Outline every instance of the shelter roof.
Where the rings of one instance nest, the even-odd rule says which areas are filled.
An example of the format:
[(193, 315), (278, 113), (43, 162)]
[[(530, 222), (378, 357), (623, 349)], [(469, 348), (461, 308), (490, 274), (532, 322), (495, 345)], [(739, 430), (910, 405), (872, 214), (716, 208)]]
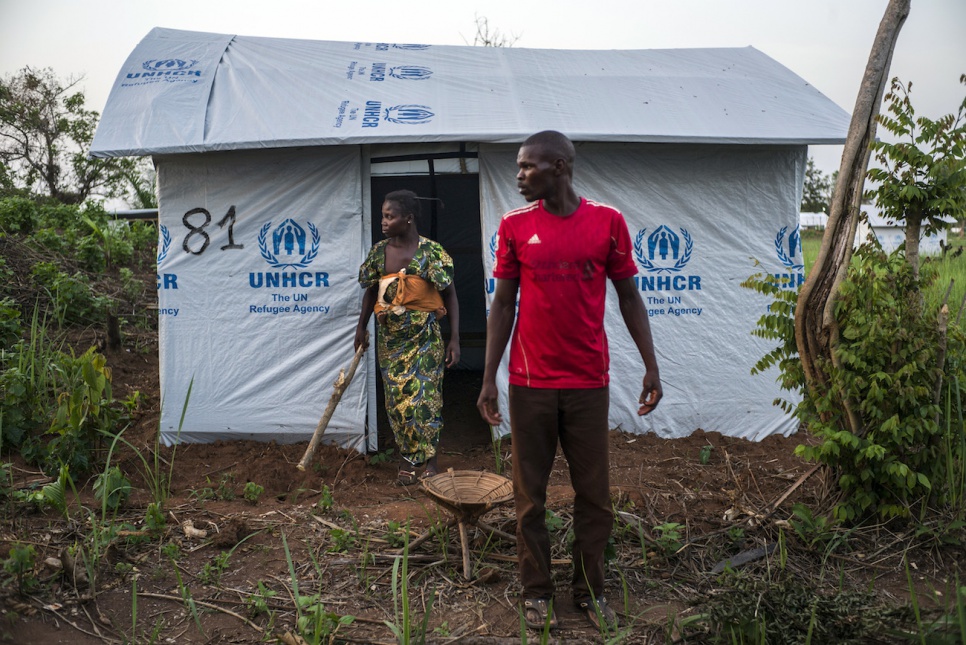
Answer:
[(577, 141), (596, 141), (798, 145), (843, 143), (849, 124), (849, 115), (799, 76), (753, 47), (649, 50), (555, 50), (322, 41), (252, 37), (155, 28), (137, 45), (118, 74), (93, 142), (91, 156), (100, 157), (345, 144), (459, 141), (518, 143), (536, 130), (558, 129)]

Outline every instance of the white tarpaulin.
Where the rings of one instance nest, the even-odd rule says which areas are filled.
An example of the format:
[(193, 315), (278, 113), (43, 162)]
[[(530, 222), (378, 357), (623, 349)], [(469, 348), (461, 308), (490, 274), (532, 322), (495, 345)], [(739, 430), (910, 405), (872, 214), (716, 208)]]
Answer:
[(372, 43), (330, 42), (249, 37), (154, 29), (137, 45), (116, 79), (92, 146), (94, 157), (358, 143), (454, 141), (515, 142), (540, 129), (559, 129), (575, 140), (600, 141), (785, 144), (842, 143), (849, 116), (797, 75), (752, 47), (736, 48), (609, 51), (466, 47)]
[[(368, 230), (361, 212), (360, 156), (357, 147), (335, 147), (323, 149), (163, 157), (158, 164), (160, 192), (158, 273), (161, 382), (164, 399), (160, 433), (165, 444), (178, 440), (181, 412), (191, 386), (190, 399), (180, 441), (196, 442), (223, 439), (270, 439), (285, 443), (309, 439), (330, 398), (340, 368), (350, 364), (362, 292), (357, 282), (359, 259), (368, 247)], [(326, 439), (363, 449), (366, 420), (366, 373), (361, 369), (347, 390), (326, 431)]]
[[(640, 356), (624, 325), (611, 285), (605, 319), (611, 354), (610, 424), (629, 432), (653, 431), (664, 437), (683, 437), (699, 428), (757, 440), (774, 433), (791, 434), (797, 427), (795, 420), (770, 403), (782, 394), (775, 380), (777, 372), (751, 376), (750, 369), (773, 346), (750, 335), (769, 302), (751, 290), (738, 286), (755, 272), (789, 277), (796, 286), (804, 280), (798, 231), (798, 208), (806, 159), (804, 148), (790, 147), (578, 144), (574, 186), (579, 194), (616, 207), (625, 215), (640, 273), (635, 279), (648, 312), (665, 395), (657, 410), (645, 417), (636, 416), (644, 371)], [(516, 147), (480, 146), (481, 192), (487, 275), (492, 277), (496, 231), (503, 213), (524, 204), (514, 183)], [(505, 354), (499, 381), (502, 411), (507, 412)]]

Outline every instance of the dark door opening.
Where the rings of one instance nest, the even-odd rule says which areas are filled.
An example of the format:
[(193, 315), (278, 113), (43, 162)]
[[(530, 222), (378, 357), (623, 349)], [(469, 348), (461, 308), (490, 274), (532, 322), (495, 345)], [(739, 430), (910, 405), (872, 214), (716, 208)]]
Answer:
[[(443, 386), (443, 431), (440, 442), (442, 452), (440, 465), (445, 468), (445, 452), (490, 443), (490, 430), (477, 411), (476, 402), (482, 382), (486, 324), (479, 196), (479, 176), (475, 174), (432, 174), (412, 176), (373, 176), (371, 180), (372, 243), (382, 239), (380, 220), (383, 197), (394, 190), (409, 189), (421, 196), (439, 199), (421, 202), (422, 214), (417, 224), (420, 235), (437, 240), (454, 260), (455, 281), (460, 310), (460, 330), (461, 360), (457, 366), (446, 371)], [(385, 400), (381, 377), (377, 377), (377, 421), (379, 450), (395, 446), (385, 411)], [(447, 317), (441, 324), (444, 342), (450, 339), (449, 321)]]

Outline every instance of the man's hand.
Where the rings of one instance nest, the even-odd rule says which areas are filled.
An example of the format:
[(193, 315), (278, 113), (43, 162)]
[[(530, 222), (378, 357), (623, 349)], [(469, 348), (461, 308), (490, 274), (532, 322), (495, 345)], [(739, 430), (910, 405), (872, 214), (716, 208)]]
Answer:
[(477, 406), (482, 418), (489, 424), (494, 426), (502, 424), (503, 419), (498, 407), (498, 390), (495, 383), (484, 383), (478, 399)]
[(639, 399), (640, 407), (637, 413), (642, 416), (648, 414), (654, 410), (663, 396), (663, 392), (660, 379), (656, 372), (649, 372), (644, 375), (642, 392)]

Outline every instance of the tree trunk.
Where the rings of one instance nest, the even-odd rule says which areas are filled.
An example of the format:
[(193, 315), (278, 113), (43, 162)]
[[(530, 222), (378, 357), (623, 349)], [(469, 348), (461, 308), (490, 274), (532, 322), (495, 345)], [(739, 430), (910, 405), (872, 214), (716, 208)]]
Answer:
[(905, 218), (905, 238), (904, 242), (907, 261), (911, 267), (914, 277), (918, 280), (919, 276), (920, 262), (920, 252), (921, 217), (915, 216)]
[[(823, 391), (828, 387), (828, 365), (837, 363), (836, 349), (839, 333), (834, 311), (840, 284), (845, 278), (851, 258), (865, 176), (870, 155), (870, 144), (875, 135), (877, 117), (887, 81), (892, 56), (899, 31), (909, 13), (911, 0), (890, 0), (876, 35), (854, 109), (830, 206), (830, 214), (817, 260), (800, 292), (797, 303), (795, 324), (796, 340), (806, 379), (806, 386), (810, 392)], [(843, 397), (842, 403), (851, 431), (862, 434), (862, 422), (850, 402)]]

